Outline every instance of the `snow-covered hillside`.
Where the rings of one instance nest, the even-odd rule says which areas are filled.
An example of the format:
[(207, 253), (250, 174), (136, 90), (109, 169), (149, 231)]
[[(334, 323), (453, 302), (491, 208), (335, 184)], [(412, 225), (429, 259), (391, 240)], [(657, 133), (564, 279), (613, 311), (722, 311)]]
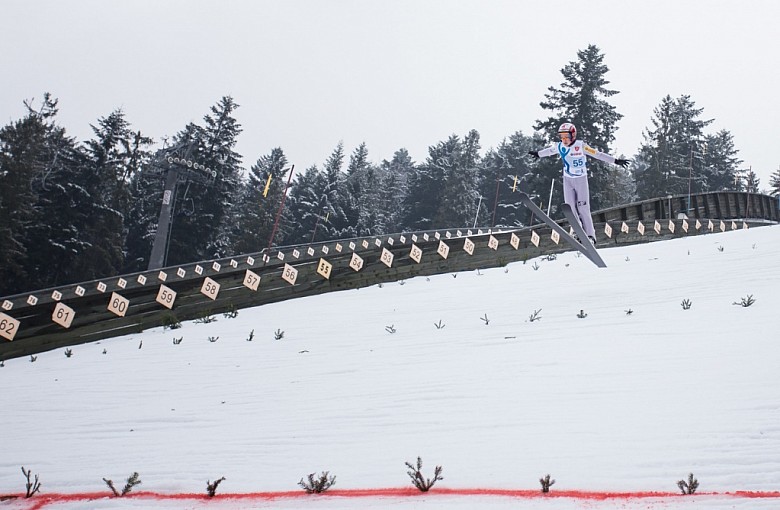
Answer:
[[(277, 509), (387, 508), (404, 509), (647, 508), (766, 509), (780, 507), (780, 435), (780, 344), (775, 333), (780, 302), (780, 225), (600, 251), (609, 267), (602, 270), (573, 253), (486, 270), (449, 274), (312, 297), (240, 311), (238, 316), (124, 337), (73, 347), (69, 358), (60, 350), (6, 362), (0, 370), (2, 389), (0, 494), (25, 493), (21, 465), (40, 475), (42, 490), (31, 499), (0, 502), (0, 508), (272, 508)], [(412, 490), (405, 464), (420, 456), (426, 477), (441, 464), (444, 478), (425, 495)], [(306, 496), (297, 483), (304, 476), (325, 471), (337, 477), (330, 496)], [(132, 472), (140, 473), (142, 497), (109, 500), (105, 477), (121, 486)], [(672, 496), (690, 472), (700, 481), (697, 496)], [(571, 496), (539, 499), (539, 478), (549, 473), (556, 481), (550, 492)], [(215, 499), (205, 501), (206, 482), (225, 476)]]

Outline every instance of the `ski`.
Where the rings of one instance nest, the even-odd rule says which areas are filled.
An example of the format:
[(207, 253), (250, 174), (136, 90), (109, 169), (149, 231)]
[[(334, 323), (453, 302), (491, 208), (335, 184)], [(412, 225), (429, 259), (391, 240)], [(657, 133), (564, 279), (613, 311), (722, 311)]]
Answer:
[(569, 204), (564, 203), (562, 207), (564, 215), (569, 222), (577, 237), (585, 241), (582, 245), (587, 252), (589, 252), (584, 254), (599, 267), (606, 267), (606, 265), (598, 253), (595, 247), (589, 240), (587, 235), (584, 231), (578, 217)]
[[(568, 233), (569, 232), (553, 220), (536, 205), (527, 194), (520, 192), (520, 201), (536, 216), (555, 231), (575, 249), (584, 255), (592, 262), (599, 267), (607, 267), (593, 246), (588, 247), (578, 241)], [(588, 239), (581, 226), (569, 207), (568, 214), (565, 209), (569, 206), (564, 203), (564, 209), (567, 219), (580, 237), (584, 239)], [(585, 241), (589, 244), (591, 242)]]

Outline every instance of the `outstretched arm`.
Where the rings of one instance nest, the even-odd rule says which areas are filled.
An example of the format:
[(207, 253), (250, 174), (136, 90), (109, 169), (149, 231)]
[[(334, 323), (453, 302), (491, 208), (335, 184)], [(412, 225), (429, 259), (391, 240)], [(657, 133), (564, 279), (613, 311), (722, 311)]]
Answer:
[(602, 161), (620, 166), (624, 168), (628, 166), (629, 160), (625, 159), (617, 158), (611, 155), (597, 150), (585, 144), (583, 148), (585, 153), (589, 156)]
[(556, 154), (555, 146), (551, 146), (540, 150), (532, 150), (527, 153), (532, 156), (535, 160), (541, 157), (547, 157)]

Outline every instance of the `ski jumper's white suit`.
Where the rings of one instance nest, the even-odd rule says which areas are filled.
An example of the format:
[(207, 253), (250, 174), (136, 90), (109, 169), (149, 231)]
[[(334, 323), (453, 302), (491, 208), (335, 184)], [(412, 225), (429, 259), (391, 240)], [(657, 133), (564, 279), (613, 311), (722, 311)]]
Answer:
[(537, 152), (539, 157), (546, 157), (558, 154), (563, 164), (563, 182), (564, 200), (579, 217), (585, 233), (590, 237), (595, 237), (595, 230), (593, 224), (590, 207), (587, 173), (586, 156), (590, 156), (594, 158), (611, 164), (615, 164), (615, 157), (599, 151), (576, 139), (572, 144), (567, 147), (562, 142), (558, 142)]

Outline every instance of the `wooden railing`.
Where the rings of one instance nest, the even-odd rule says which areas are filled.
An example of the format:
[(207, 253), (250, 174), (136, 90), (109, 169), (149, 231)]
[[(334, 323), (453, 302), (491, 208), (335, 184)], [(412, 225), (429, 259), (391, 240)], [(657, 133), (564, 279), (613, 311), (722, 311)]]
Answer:
[[(422, 276), (501, 266), (513, 262), (568, 251), (568, 244), (554, 242), (546, 225), (539, 224), (522, 228), (452, 229), (389, 235), (286, 247), (244, 255), (177, 266), (51, 288), (0, 298), (0, 361), (54, 349), (142, 331), (147, 329), (294, 298)], [(769, 196), (734, 192), (720, 192), (685, 196), (665, 197), (598, 211), (593, 214), (601, 248), (780, 223), (777, 199)]]

